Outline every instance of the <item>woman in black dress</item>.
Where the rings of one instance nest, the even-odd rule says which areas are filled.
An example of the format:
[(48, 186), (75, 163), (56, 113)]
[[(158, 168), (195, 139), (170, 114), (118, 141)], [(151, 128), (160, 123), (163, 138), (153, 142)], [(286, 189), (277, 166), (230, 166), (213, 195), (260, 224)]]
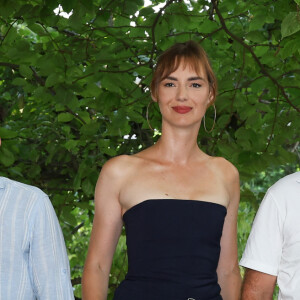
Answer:
[(237, 257), (237, 215), (239, 200), (239, 179), (238, 172), (232, 164), (223, 158), (209, 156), (200, 149), (197, 143), (198, 132), (207, 108), (214, 104), (216, 93), (216, 80), (204, 50), (194, 41), (176, 44), (164, 52), (158, 60), (151, 85), (152, 98), (159, 106), (162, 116), (162, 135), (156, 144), (134, 155), (122, 155), (109, 160), (103, 167), (98, 180), (95, 193), (95, 215), (89, 248), (84, 270), (82, 287), (84, 300), (99, 299), (106, 300), (109, 275), (113, 256), (124, 222), (126, 230), (128, 253), (128, 274), (115, 293), (114, 300), (232, 300), (239, 299), (241, 278), (239, 272)]

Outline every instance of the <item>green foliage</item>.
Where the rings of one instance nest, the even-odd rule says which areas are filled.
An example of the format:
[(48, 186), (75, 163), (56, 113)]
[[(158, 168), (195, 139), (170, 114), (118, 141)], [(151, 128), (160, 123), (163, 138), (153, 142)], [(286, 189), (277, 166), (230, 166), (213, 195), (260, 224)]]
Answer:
[(282, 38), (289, 36), (299, 31), (300, 29), (300, 16), (299, 12), (290, 12), (284, 19), (282, 23), (282, 27), (281, 30), (282, 34)]
[[(210, 155), (223, 156), (232, 162), (240, 171), (242, 188), (239, 227), (239, 255), (242, 252), (255, 212), (268, 184), (273, 182), (271, 174), (277, 170), (293, 171), (299, 162), (300, 62), (299, 1), (246, 1), (242, 0), (200, 1), (153, 1), (153, 5), (144, 8), (144, 1), (112, 1), (104, 0), (68, 1), (17, 0), (13, 1), (1, 1), (0, 20), (0, 132), (3, 144), (0, 150), (0, 174), (18, 180), (39, 186), (49, 194), (61, 222), (69, 253), (76, 295), (80, 298), (80, 281), (93, 215), (93, 191), (101, 167), (110, 157), (126, 153), (134, 153), (152, 144), (158, 139), (149, 128), (145, 118), (147, 106), (151, 98), (148, 87), (151, 79), (152, 69), (159, 54), (173, 43), (192, 39), (198, 41), (207, 51), (219, 82), (219, 91), (216, 104), (217, 110), (216, 129), (209, 135), (201, 128), (199, 136), (199, 146)], [(110, 298), (125, 272), (123, 232), (111, 273)], [(149, 111), (150, 125), (160, 131), (160, 113), (154, 104)], [(60, 5), (67, 12), (73, 12), (68, 19), (56, 14), (52, 11)], [(212, 124), (213, 114), (209, 109), (206, 118), (208, 126)]]

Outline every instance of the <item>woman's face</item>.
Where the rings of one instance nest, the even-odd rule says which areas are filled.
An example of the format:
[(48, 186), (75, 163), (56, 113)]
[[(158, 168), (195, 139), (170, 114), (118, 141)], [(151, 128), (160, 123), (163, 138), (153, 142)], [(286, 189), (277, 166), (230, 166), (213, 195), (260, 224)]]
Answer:
[(204, 114), (212, 99), (210, 92), (209, 84), (205, 73), (203, 69), (201, 69), (198, 75), (187, 63), (186, 67), (182, 62), (178, 68), (159, 83), (158, 88), (158, 98), (153, 100), (158, 102), (163, 119), (165, 121), (176, 126), (189, 126), (200, 123)]

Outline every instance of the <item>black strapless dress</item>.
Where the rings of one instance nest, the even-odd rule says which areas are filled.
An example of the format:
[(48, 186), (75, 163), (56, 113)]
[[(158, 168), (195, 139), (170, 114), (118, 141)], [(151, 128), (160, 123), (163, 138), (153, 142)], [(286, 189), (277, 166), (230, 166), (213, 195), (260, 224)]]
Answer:
[(114, 300), (222, 300), (216, 272), (220, 253), (220, 243), (226, 211), (225, 207), (219, 204), (208, 202), (193, 200), (163, 199), (153, 199), (144, 201), (129, 209), (123, 216), (126, 230), (128, 254), (128, 273), (115, 292)]

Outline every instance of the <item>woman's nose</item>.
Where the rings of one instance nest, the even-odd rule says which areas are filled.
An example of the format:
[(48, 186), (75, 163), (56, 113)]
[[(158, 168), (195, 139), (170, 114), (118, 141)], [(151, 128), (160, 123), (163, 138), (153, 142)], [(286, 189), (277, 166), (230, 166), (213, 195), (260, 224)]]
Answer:
[(188, 96), (187, 93), (187, 87), (183, 85), (179, 85), (177, 89), (177, 100), (180, 101), (186, 101)]

